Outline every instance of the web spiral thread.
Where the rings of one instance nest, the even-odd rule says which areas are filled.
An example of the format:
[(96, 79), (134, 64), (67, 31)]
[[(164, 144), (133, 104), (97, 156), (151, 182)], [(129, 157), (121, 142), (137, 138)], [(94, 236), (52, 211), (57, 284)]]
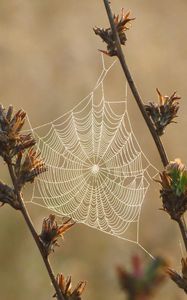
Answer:
[[(150, 178), (148, 170), (150, 167), (154, 168), (156, 175), (157, 171), (152, 165), (146, 157), (141, 149), (132, 129), (127, 109), (127, 95), (125, 101), (106, 101), (104, 91), (104, 81), (108, 73), (112, 66), (106, 68), (102, 57), (103, 66), (101, 74), (92, 92), (72, 109), (55, 120), (44, 125), (32, 129), (34, 135), (37, 141), (38, 148), (46, 164), (48, 171), (40, 175), (36, 180), (31, 202), (48, 208), (59, 215), (72, 217), (76, 221), (115, 236), (137, 243), (139, 242), (139, 222), (142, 204), (149, 186)], [(133, 239), (128, 239), (125, 235), (126, 231), (133, 223), (136, 227), (136, 237)]]

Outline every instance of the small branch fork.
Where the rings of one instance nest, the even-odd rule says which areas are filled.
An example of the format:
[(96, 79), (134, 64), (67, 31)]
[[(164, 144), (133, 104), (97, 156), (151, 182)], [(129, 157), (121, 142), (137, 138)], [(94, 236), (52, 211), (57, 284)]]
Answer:
[[(132, 93), (136, 102), (149, 129), (156, 146), (160, 156), (163, 166), (165, 167), (168, 165), (169, 161), (166, 152), (162, 143), (146, 111), (142, 100), (137, 89), (130, 72), (126, 62), (125, 57), (123, 53), (119, 37), (114, 21), (112, 11), (111, 12), (110, 2), (107, 0), (103, 0), (108, 17), (116, 46), (117, 56), (121, 64), (124, 73), (127, 80)], [(181, 232), (186, 250), (187, 252), (187, 238), (186, 225), (184, 217), (182, 217), (178, 222), (179, 227)]]
[(10, 176), (11, 178), (17, 199), (20, 204), (20, 210), (30, 231), (35, 242), (40, 252), (50, 278), (56, 293), (57, 297), (58, 300), (65, 300), (64, 296), (63, 296), (59, 286), (57, 282), (48, 258), (48, 257), (45, 252), (41, 242), (40, 243), (39, 237), (36, 231), (35, 230), (34, 226), (27, 210), (23, 201), (21, 193), (18, 188), (16, 177), (13, 170), (11, 158), (7, 163), (8, 167)]

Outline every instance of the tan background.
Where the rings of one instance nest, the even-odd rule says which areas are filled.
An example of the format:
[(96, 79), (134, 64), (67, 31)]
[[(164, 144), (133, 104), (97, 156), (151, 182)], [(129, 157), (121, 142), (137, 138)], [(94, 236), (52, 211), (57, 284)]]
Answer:
[[(17, 108), (23, 107), (28, 113), (33, 126), (38, 125), (54, 119), (71, 108), (81, 99), (88, 94), (93, 87), (100, 70), (100, 59), (97, 49), (105, 46), (92, 32), (92, 27), (96, 25), (101, 26), (108, 24), (102, 1), (74, 0), (8, 0), (0, 0), (0, 101), (5, 106), (11, 103)], [(170, 158), (180, 157), (187, 162), (186, 146), (187, 142), (186, 132), (187, 124), (187, 87), (186, 83), (187, 73), (187, 0), (140, 0), (112, 1), (114, 9), (117, 13), (123, 7), (131, 10), (136, 19), (128, 35), (128, 42), (125, 50), (128, 62), (140, 92), (144, 100), (156, 99), (155, 87), (159, 87), (164, 94), (171, 94), (175, 89), (182, 97), (179, 124), (171, 125), (163, 139)], [(88, 286), (83, 299), (99, 299), (115, 300), (125, 299), (118, 286), (115, 274), (115, 265), (119, 263), (129, 266), (130, 256), (135, 253), (139, 253), (146, 261), (150, 259), (139, 247), (78, 224), (71, 232), (67, 234), (63, 248), (57, 249), (56, 255), (51, 258), (56, 272), (62, 272), (66, 275), (71, 274), (75, 283), (80, 279), (88, 279)], [(51, 299), (53, 291), (36, 248), (20, 215), (7, 206), (0, 210), (0, 299), (9, 300)], [(155, 184), (148, 195), (144, 204), (141, 220), (140, 235), (140, 243), (154, 255), (163, 254), (170, 257), (174, 267), (179, 270), (181, 253), (180, 238), (177, 226), (170, 221), (168, 216), (158, 210), (161, 205)], [(148, 131), (131, 96), (129, 102), (129, 110), (134, 130), (145, 153), (157, 168), (162, 167), (157, 153)], [(118, 65), (111, 73), (107, 82), (109, 95), (116, 99), (121, 99), (124, 95), (125, 82), (121, 70)], [(160, 291), (155, 299), (184, 299), (183, 292), (178, 290), (173, 283), (169, 282)], [(33, 205), (29, 209), (36, 227), (40, 232), (40, 225), (43, 217), (48, 215), (48, 211)], [(3, 163), (1, 169), (1, 177), (8, 180)], [(27, 199), (27, 187), (24, 194)]]

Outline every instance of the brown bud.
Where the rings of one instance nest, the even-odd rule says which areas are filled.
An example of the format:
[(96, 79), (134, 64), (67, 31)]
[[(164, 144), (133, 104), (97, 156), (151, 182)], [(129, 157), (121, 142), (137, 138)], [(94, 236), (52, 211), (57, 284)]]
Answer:
[(20, 165), (19, 178), (18, 177), (19, 186), (21, 187), (27, 182), (33, 182), (35, 178), (36, 177), (47, 170), (43, 161), (40, 157), (40, 153), (39, 155), (34, 148), (30, 148), (26, 154), (24, 160), (24, 162)]
[(45, 218), (43, 221), (42, 227), (42, 231), (39, 237), (44, 247), (47, 256), (48, 255), (51, 253), (52, 250), (54, 253), (54, 248), (55, 246), (59, 246), (57, 241), (60, 237), (63, 238), (64, 233), (70, 229), (75, 223), (76, 222), (72, 222), (71, 219), (69, 219), (61, 224), (62, 225), (58, 225), (55, 219), (55, 215), (50, 214), (49, 218)]
[[(81, 300), (81, 296), (85, 288), (86, 284), (86, 282), (84, 281), (79, 282), (76, 288), (72, 291), (72, 281), (71, 276), (69, 276), (65, 279), (66, 278), (62, 275), (64, 274), (58, 274), (56, 279), (62, 293), (62, 294), (66, 300)], [(54, 296), (55, 297), (57, 297), (56, 293)]]
[[(125, 44), (127, 40), (125, 31), (126, 32), (129, 28), (128, 26), (132, 20), (134, 20), (134, 18), (131, 18), (129, 17), (130, 13), (129, 11), (126, 15), (124, 12), (124, 9), (121, 10), (121, 15), (114, 15), (113, 18), (114, 24), (118, 33), (121, 45), (125, 45)], [(96, 27), (92, 30), (94, 30), (95, 34), (100, 36), (102, 40), (106, 43), (107, 47), (107, 51), (99, 50), (102, 52), (110, 56), (115, 56), (117, 55), (117, 51), (116, 44), (113, 33), (111, 29), (111, 28), (104, 29), (102, 28)]]
[(179, 109), (179, 103), (180, 97), (176, 95), (175, 91), (171, 96), (163, 96), (157, 88), (158, 97), (159, 99), (158, 103), (151, 102), (150, 101), (148, 105), (145, 105), (145, 108), (154, 126), (156, 131), (159, 136), (163, 135), (165, 128), (171, 123), (175, 123), (174, 119), (177, 117), (177, 113)]

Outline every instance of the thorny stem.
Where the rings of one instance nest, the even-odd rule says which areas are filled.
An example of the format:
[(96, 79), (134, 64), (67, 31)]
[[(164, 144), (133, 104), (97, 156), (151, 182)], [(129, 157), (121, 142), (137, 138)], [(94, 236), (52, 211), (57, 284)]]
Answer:
[(62, 294), (57, 282), (48, 258), (48, 257), (44, 251), (44, 250), (40, 241), (37, 233), (35, 230), (34, 226), (27, 210), (23, 201), (22, 195), (17, 186), (16, 178), (12, 165), (12, 161), (10, 160), (11, 161), (7, 162), (8, 167), (10, 176), (12, 181), (17, 198), (21, 206), (21, 212), (29, 229), (36, 244), (40, 252), (45, 265), (49, 276), (56, 292), (56, 294), (58, 298), (58, 300), (65, 300), (64, 296)]
[[(117, 52), (117, 56), (121, 64), (124, 73), (127, 80), (132, 93), (145, 121), (155, 143), (161, 159), (163, 166), (165, 167), (168, 165), (169, 161), (165, 150), (160, 138), (156, 132), (154, 127), (144, 107), (143, 101), (142, 100), (137, 89), (130, 72), (124, 55), (122, 49), (118, 33), (116, 29), (116, 27), (114, 23), (113, 16), (110, 5), (110, 2), (107, 0), (103, 0), (108, 17), (113, 35), (116, 45)], [(187, 252), (187, 236), (185, 219), (182, 217), (178, 223), (181, 231), (181, 235), (182, 235), (186, 250)]]

